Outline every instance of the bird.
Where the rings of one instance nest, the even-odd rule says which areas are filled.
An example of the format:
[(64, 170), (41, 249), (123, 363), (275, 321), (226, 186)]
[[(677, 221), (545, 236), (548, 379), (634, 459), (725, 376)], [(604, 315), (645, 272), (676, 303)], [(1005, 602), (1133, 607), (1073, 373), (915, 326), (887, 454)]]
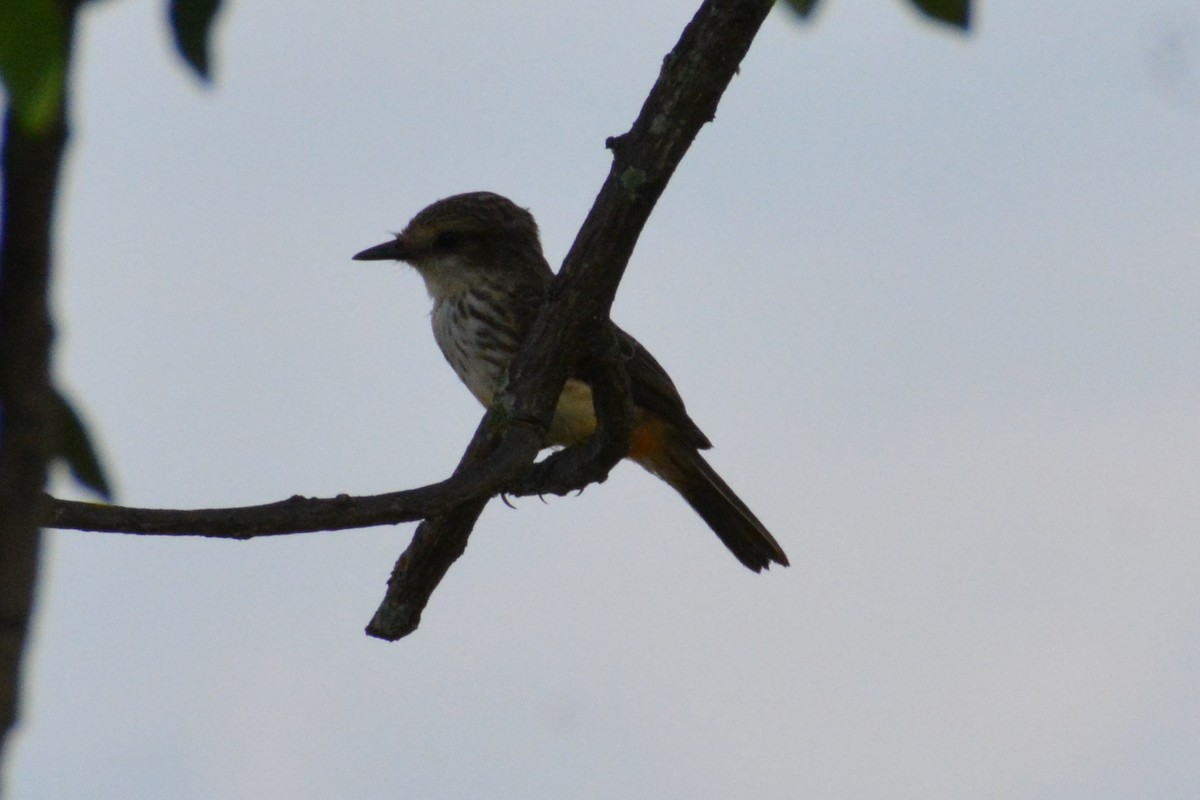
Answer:
[[(418, 212), (395, 238), (355, 254), (353, 261), (398, 261), (411, 265), (422, 278), (433, 303), (431, 317), (434, 339), (455, 373), (480, 403), (488, 407), (506, 377), (506, 371), (538, 314), (554, 275), (542, 251), (538, 227), (532, 213), (499, 194), (481, 191), (454, 195), (437, 201)], [(634, 423), (627, 457), (674, 488), (743, 565), (757, 573), (773, 564), (789, 566), (788, 558), (775, 538), (700, 453), (713, 445), (688, 414), (681, 396), (664, 368), (641, 344), (610, 321), (606, 321), (625, 355), (634, 410)], [(545, 446), (572, 446), (586, 441), (597, 429), (590, 386), (578, 377), (569, 377), (557, 402)]]

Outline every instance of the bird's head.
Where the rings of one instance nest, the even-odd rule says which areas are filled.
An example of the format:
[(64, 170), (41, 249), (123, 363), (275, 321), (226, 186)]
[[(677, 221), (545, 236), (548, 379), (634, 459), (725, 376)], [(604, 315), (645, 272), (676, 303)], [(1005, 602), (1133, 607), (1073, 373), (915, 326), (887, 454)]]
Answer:
[(353, 256), (353, 260), (393, 260), (409, 263), (421, 274), (431, 295), (436, 299), (453, 296), (483, 280), (494, 278), (498, 273), (531, 274), (539, 278), (550, 270), (542, 254), (536, 222), (530, 213), (501, 195), (488, 192), (474, 192), (443, 198), (420, 211), (394, 239), (362, 251)]

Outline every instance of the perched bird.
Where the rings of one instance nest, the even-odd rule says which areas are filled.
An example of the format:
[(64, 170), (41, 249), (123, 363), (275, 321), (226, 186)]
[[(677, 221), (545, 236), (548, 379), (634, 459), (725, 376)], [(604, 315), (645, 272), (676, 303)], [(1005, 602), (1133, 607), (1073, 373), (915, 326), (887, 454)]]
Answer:
[[(356, 254), (354, 260), (391, 260), (409, 263), (420, 274), (433, 301), (432, 326), (438, 346), (463, 383), (485, 407), (491, 403), (509, 365), (538, 314), (553, 273), (542, 253), (537, 226), (531, 213), (494, 192), (475, 192), (444, 198), (421, 210), (394, 239)], [(786, 566), (789, 560), (773, 536), (698, 452), (712, 445), (689, 416), (675, 386), (661, 365), (633, 338), (613, 325), (623, 351), (633, 354), (626, 363), (634, 406), (634, 425), (628, 457), (676, 489), (740, 561), (756, 572), (773, 562)], [(590, 386), (576, 378), (569, 378), (559, 399), (547, 438), (546, 446), (578, 444), (591, 436), (596, 427)]]

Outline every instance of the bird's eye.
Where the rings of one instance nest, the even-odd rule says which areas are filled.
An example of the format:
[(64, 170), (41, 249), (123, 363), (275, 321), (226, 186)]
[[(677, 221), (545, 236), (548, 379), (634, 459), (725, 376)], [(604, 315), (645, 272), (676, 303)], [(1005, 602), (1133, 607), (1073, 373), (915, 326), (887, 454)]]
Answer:
[(432, 248), (435, 252), (446, 252), (451, 251), (459, 247), (463, 240), (462, 234), (452, 231), (446, 231), (438, 235), (433, 241)]

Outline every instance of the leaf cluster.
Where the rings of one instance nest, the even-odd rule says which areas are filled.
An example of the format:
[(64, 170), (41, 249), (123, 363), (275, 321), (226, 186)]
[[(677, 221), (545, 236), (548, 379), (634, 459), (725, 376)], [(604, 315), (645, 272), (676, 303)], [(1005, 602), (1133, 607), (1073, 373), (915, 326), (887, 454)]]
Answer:
[[(67, 31), (67, 11), (82, 4), (83, 0), (5, 0), (0, 16), (0, 78), (6, 90), (11, 108), (23, 128), (31, 134), (42, 134), (57, 121), (66, 87), (70, 43)], [(175, 45), (180, 55), (203, 81), (211, 80), (209, 40), (222, 0), (168, 0), (168, 18)]]
[[(10, 111), (21, 131), (27, 136), (38, 138), (49, 135), (54, 127), (62, 123), (71, 41), (68, 22), (84, 0), (5, 0), (0, 15), (0, 79), (6, 91)], [(111, 498), (110, 486), (86, 427), (74, 407), (59, 390), (54, 390), (48, 408), (52, 438), (49, 448), (54, 457), (66, 463), (75, 479), (83, 486), (106, 499)], [(222, 0), (169, 0), (167, 14), (175, 45), (179, 54), (201, 80), (211, 81), (209, 40)]]

